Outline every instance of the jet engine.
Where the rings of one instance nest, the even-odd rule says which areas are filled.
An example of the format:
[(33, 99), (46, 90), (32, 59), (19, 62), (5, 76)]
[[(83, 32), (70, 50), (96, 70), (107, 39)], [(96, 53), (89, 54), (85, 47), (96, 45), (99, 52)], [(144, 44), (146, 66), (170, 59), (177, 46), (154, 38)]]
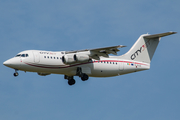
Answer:
[(74, 56), (74, 60), (77, 62), (86, 62), (90, 59), (88, 55), (84, 54), (75, 54)]
[(63, 63), (66, 64), (72, 64), (76, 62), (74, 59), (74, 54), (67, 54), (63, 56), (62, 59)]
[(83, 54), (67, 54), (62, 57), (62, 62), (65, 64), (71, 64), (84, 62), (88, 62), (89, 58), (90, 59), (89, 55)]

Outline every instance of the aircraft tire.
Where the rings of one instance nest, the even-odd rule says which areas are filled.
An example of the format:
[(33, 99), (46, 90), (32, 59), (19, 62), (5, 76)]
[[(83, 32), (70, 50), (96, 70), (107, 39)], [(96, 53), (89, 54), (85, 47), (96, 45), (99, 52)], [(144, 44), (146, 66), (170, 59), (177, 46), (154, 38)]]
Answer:
[(68, 83), (69, 85), (73, 85), (77, 82), (73, 79), (69, 79), (71, 80), (68, 80)]
[(83, 81), (85, 81), (89, 79), (89, 76), (87, 74), (83, 73), (81, 79)]
[(16, 77), (19, 75), (18, 72), (15, 72), (13, 75)]

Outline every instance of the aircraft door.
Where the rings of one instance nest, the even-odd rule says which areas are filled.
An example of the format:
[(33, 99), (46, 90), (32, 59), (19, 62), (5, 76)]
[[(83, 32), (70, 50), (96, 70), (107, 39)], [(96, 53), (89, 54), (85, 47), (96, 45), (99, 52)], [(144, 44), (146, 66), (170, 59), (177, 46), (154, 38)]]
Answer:
[(41, 62), (40, 61), (40, 57), (39, 52), (35, 51), (33, 51), (34, 58), (34, 62), (37, 63)]
[(124, 62), (119, 62), (119, 70), (122, 71), (124, 70)]

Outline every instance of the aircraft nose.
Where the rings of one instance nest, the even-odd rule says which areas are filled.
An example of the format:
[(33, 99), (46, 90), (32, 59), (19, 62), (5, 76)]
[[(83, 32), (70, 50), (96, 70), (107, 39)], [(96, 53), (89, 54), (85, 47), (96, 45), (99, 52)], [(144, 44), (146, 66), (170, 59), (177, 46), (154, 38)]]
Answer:
[(21, 64), (19, 59), (15, 58), (10, 58), (12, 59), (6, 60), (7, 61), (3, 62), (3, 66), (4, 65), (11, 68), (16, 68), (16, 69), (20, 67), (20, 63)]
[(5, 60), (7, 61), (3, 62), (3, 66), (4, 65), (8, 67), (12, 66), (11, 65), (11, 61), (9, 60)]

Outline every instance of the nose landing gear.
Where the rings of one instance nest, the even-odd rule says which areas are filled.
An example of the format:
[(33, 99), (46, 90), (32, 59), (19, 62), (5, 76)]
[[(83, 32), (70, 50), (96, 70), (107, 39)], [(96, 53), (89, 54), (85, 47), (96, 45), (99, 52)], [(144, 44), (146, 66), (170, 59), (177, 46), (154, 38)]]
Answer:
[(15, 72), (15, 73), (13, 74), (16, 78), (19, 74), (16, 69)]

